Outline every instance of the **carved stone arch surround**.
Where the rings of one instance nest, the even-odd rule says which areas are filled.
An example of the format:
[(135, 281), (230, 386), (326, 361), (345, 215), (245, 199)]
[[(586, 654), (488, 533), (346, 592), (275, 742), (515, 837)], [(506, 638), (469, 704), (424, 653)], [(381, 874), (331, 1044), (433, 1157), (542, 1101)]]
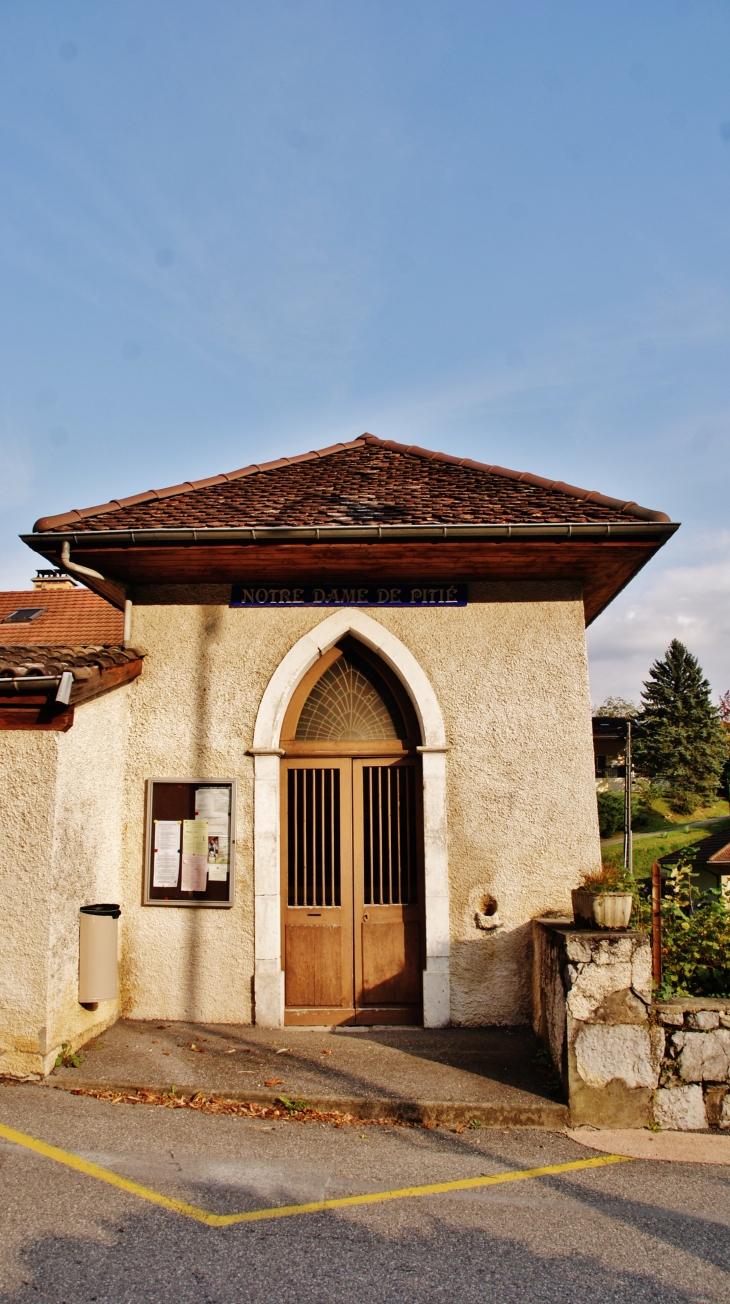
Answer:
[(282, 1027), (284, 1020), (284, 976), (281, 960), (280, 835), (280, 735), (288, 704), (299, 682), (318, 659), (348, 633), (353, 635), (378, 654), (401, 680), (412, 701), (418, 717), (423, 744), (418, 750), (422, 753), (426, 936), (426, 967), (423, 973), (424, 1026), (431, 1027), (447, 1026), (450, 1012), (450, 949), (445, 767), (447, 749), (442, 715), (434, 690), (421, 667), (402, 641), (360, 610), (346, 609), (332, 614), (299, 640), (281, 661), (264, 692), (257, 716), (252, 751), (254, 761), (255, 1012), (256, 1024), (265, 1027)]

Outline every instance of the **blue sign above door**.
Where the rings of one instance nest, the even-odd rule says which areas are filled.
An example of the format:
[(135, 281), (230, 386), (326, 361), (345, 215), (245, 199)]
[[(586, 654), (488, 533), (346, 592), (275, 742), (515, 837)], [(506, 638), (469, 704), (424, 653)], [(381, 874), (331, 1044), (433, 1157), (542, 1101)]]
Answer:
[(270, 583), (232, 586), (230, 606), (235, 608), (308, 606), (329, 607), (349, 606), (364, 607), (457, 607), (467, 605), (467, 584), (457, 584), (425, 582), (421, 583), (389, 583), (378, 585), (346, 584), (295, 585), (274, 586)]

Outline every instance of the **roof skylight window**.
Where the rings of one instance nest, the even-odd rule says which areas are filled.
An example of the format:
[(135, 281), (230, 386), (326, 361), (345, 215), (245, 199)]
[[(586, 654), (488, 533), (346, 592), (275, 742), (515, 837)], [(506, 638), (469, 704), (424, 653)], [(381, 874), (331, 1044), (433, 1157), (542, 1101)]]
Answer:
[(29, 607), (27, 608), (20, 608), (1, 619), (0, 623), (27, 623), (33, 620), (43, 613), (46, 609), (42, 607)]

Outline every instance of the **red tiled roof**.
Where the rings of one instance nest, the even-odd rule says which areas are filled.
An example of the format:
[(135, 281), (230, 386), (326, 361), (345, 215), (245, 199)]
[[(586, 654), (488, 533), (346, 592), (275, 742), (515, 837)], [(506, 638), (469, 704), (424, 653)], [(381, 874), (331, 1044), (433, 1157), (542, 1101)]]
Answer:
[(94, 678), (95, 674), (142, 659), (145, 654), (138, 649), (108, 646), (102, 647), (57, 645), (25, 645), (3, 646), (0, 650), (0, 687), (9, 680), (42, 676), (60, 676), (64, 671), (71, 670), (74, 680), (84, 683)]
[(154, 490), (98, 506), (39, 519), (34, 532), (56, 532), (72, 526), (75, 533), (105, 530), (142, 530), (146, 529), (326, 526), (615, 522), (636, 519), (661, 522), (670, 521), (666, 514), (540, 477), (377, 438), (368, 434), (347, 443), (160, 490)]
[[(55, 591), (47, 589), (5, 592), (0, 592), (0, 647), (41, 645), (46, 647), (59, 644), (92, 647), (119, 645), (123, 640), (124, 614), (97, 595), (84, 588)], [(44, 608), (42, 613), (26, 623), (2, 623), (4, 618), (16, 610)]]

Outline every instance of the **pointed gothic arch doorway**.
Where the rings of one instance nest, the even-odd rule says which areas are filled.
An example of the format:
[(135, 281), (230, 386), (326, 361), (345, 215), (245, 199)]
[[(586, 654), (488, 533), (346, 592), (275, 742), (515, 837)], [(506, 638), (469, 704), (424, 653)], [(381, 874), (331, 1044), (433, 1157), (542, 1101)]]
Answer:
[(282, 826), (281, 889), (286, 1025), (422, 1023), (422, 979), (425, 957), (421, 758), (416, 750), (421, 741), (416, 714), (398, 679), (374, 652), (349, 635), (319, 658), (300, 683), (289, 704), (282, 727)]

